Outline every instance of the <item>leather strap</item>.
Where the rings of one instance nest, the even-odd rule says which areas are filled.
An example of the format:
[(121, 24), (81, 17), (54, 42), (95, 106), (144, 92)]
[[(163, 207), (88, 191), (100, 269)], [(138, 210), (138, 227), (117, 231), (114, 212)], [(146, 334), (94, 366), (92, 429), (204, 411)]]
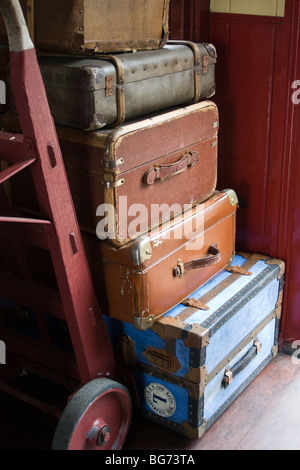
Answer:
[(170, 43), (171, 44), (183, 45), (187, 46), (192, 50), (194, 57), (194, 68), (195, 66), (194, 75), (194, 98), (191, 103), (196, 103), (200, 100), (201, 94), (201, 75), (199, 69), (198, 69), (201, 64), (201, 54), (199, 49), (196, 43), (189, 41), (185, 41), (171, 40), (166, 44)]
[(178, 260), (178, 265), (174, 268), (173, 273), (175, 277), (182, 278), (183, 274), (191, 270), (207, 267), (217, 263), (221, 260), (221, 256), (220, 252), (217, 247), (217, 243), (210, 246), (208, 251), (210, 256), (196, 260), (191, 261), (186, 263), (182, 263), (181, 260)]
[(117, 119), (113, 125), (118, 126), (123, 124), (125, 120), (125, 102), (124, 85), (125, 75), (124, 64), (117, 55), (107, 54), (97, 54), (97, 58), (99, 58), (110, 61), (114, 65), (116, 72), (117, 84), (116, 88), (117, 110)]
[(143, 182), (148, 185), (152, 185), (154, 182), (159, 180), (162, 181), (167, 178), (173, 176), (186, 170), (191, 167), (195, 166), (197, 164), (199, 155), (196, 151), (187, 153), (176, 162), (168, 165), (155, 165), (146, 172), (143, 177)]

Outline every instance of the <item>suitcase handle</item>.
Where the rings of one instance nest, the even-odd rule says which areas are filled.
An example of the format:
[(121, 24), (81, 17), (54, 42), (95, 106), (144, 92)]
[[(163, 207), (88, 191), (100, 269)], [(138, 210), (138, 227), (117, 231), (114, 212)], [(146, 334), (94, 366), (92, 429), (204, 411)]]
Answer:
[(258, 340), (255, 340), (252, 347), (251, 348), (245, 356), (231, 369), (228, 367), (225, 371), (223, 380), (222, 384), (225, 389), (226, 389), (233, 380), (233, 378), (246, 368), (250, 363), (257, 355), (260, 352), (261, 348), (261, 343), (258, 342)]
[(171, 164), (165, 165), (155, 165), (146, 172), (143, 177), (143, 182), (148, 185), (152, 185), (156, 181), (162, 181), (167, 178), (175, 175), (180, 173), (197, 164), (199, 156), (197, 152), (190, 152), (182, 156), (178, 161)]
[(182, 263), (181, 260), (178, 260), (178, 265), (174, 268), (173, 273), (175, 277), (182, 278), (183, 274), (188, 271), (201, 268), (210, 266), (220, 261), (221, 257), (220, 252), (217, 247), (217, 244), (214, 244), (209, 247), (208, 253), (209, 251), (209, 256), (198, 260), (191, 261), (186, 263)]

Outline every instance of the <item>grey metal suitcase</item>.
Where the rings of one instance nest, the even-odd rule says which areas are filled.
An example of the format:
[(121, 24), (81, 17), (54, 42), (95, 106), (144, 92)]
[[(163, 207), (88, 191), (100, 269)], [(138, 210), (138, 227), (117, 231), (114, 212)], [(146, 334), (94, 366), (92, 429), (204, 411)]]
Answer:
[(171, 107), (194, 103), (212, 97), (215, 92), (215, 74), (216, 50), (213, 45), (204, 43), (198, 44), (186, 41), (176, 42), (170, 41), (163, 49), (130, 53), (122, 53), (111, 55), (93, 55), (89, 57), (67, 56), (63, 55), (39, 56), (39, 62), (49, 102), (50, 108), (56, 124), (87, 130), (95, 130), (107, 126), (114, 127), (126, 121)]

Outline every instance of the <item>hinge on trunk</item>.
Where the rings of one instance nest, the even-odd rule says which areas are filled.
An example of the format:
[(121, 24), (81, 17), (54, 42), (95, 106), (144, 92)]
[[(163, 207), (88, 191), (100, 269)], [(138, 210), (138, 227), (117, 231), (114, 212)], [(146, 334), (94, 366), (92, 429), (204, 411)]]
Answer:
[(244, 275), (251, 276), (252, 274), (251, 272), (245, 269), (240, 266), (236, 265), (237, 266), (232, 266), (227, 268), (226, 270), (227, 272), (239, 274)]
[(109, 161), (102, 160), (104, 166), (109, 169), (114, 169), (123, 164), (124, 162), (124, 158), (122, 157), (117, 160)]
[(125, 179), (124, 178), (116, 181), (110, 181), (102, 180), (102, 183), (105, 187), (107, 189), (115, 188), (120, 186), (124, 184), (125, 183)]
[(205, 304), (199, 300), (198, 300), (194, 298), (188, 298), (184, 300), (180, 303), (182, 304), (189, 307), (193, 307), (198, 309), (201, 310), (209, 310), (210, 308)]

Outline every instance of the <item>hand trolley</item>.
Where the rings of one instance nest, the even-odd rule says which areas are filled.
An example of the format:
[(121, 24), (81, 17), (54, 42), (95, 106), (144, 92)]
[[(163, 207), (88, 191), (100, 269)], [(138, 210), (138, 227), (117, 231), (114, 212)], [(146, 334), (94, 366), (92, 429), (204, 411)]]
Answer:
[[(8, 33), (10, 53), (10, 77), (14, 100), (22, 133), (0, 132), (0, 160), (6, 162), (6, 167), (0, 172), (0, 238), (13, 246), (18, 262), (18, 275), (0, 268), (0, 297), (34, 309), (36, 323), (39, 328), (39, 338), (28, 335), (14, 329), (4, 315), (0, 316), (0, 339), (7, 349), (7, 365), (0, 365), (0, 389), (41, 408), (59, 415), (58, 423), (53, 439), (53, 449), (99, 449), (105, 450), (122, 449), (131, 421), (131, 397), (126, 387), (118, 381), (118, 372), (106, 326), (93, 287), (54, 124), (50, 111), (34, 48), (18, 0), (1, 0), (0, 9), (3, 15)], [(61, 412), (49, 404), (41, 402), (12, 385), (16, 376), (28, 371), (59, 384), (69, 391), (66, 405)], [(24, 215), (13, 208), (2, 184), (24, 169), (30, 170), (42, 216)], [(41, 285), (31, 275), (23, 250), (24, 245), (45, 250), (49, 253), (58, 286), (57, 293)], [(71, 339), (73, 351), (69, 353), (54, 346), (49, 333), (49, 319), (65, 322)], [(15, 372), (10, 365), (13, 359), (17, 366)]]

